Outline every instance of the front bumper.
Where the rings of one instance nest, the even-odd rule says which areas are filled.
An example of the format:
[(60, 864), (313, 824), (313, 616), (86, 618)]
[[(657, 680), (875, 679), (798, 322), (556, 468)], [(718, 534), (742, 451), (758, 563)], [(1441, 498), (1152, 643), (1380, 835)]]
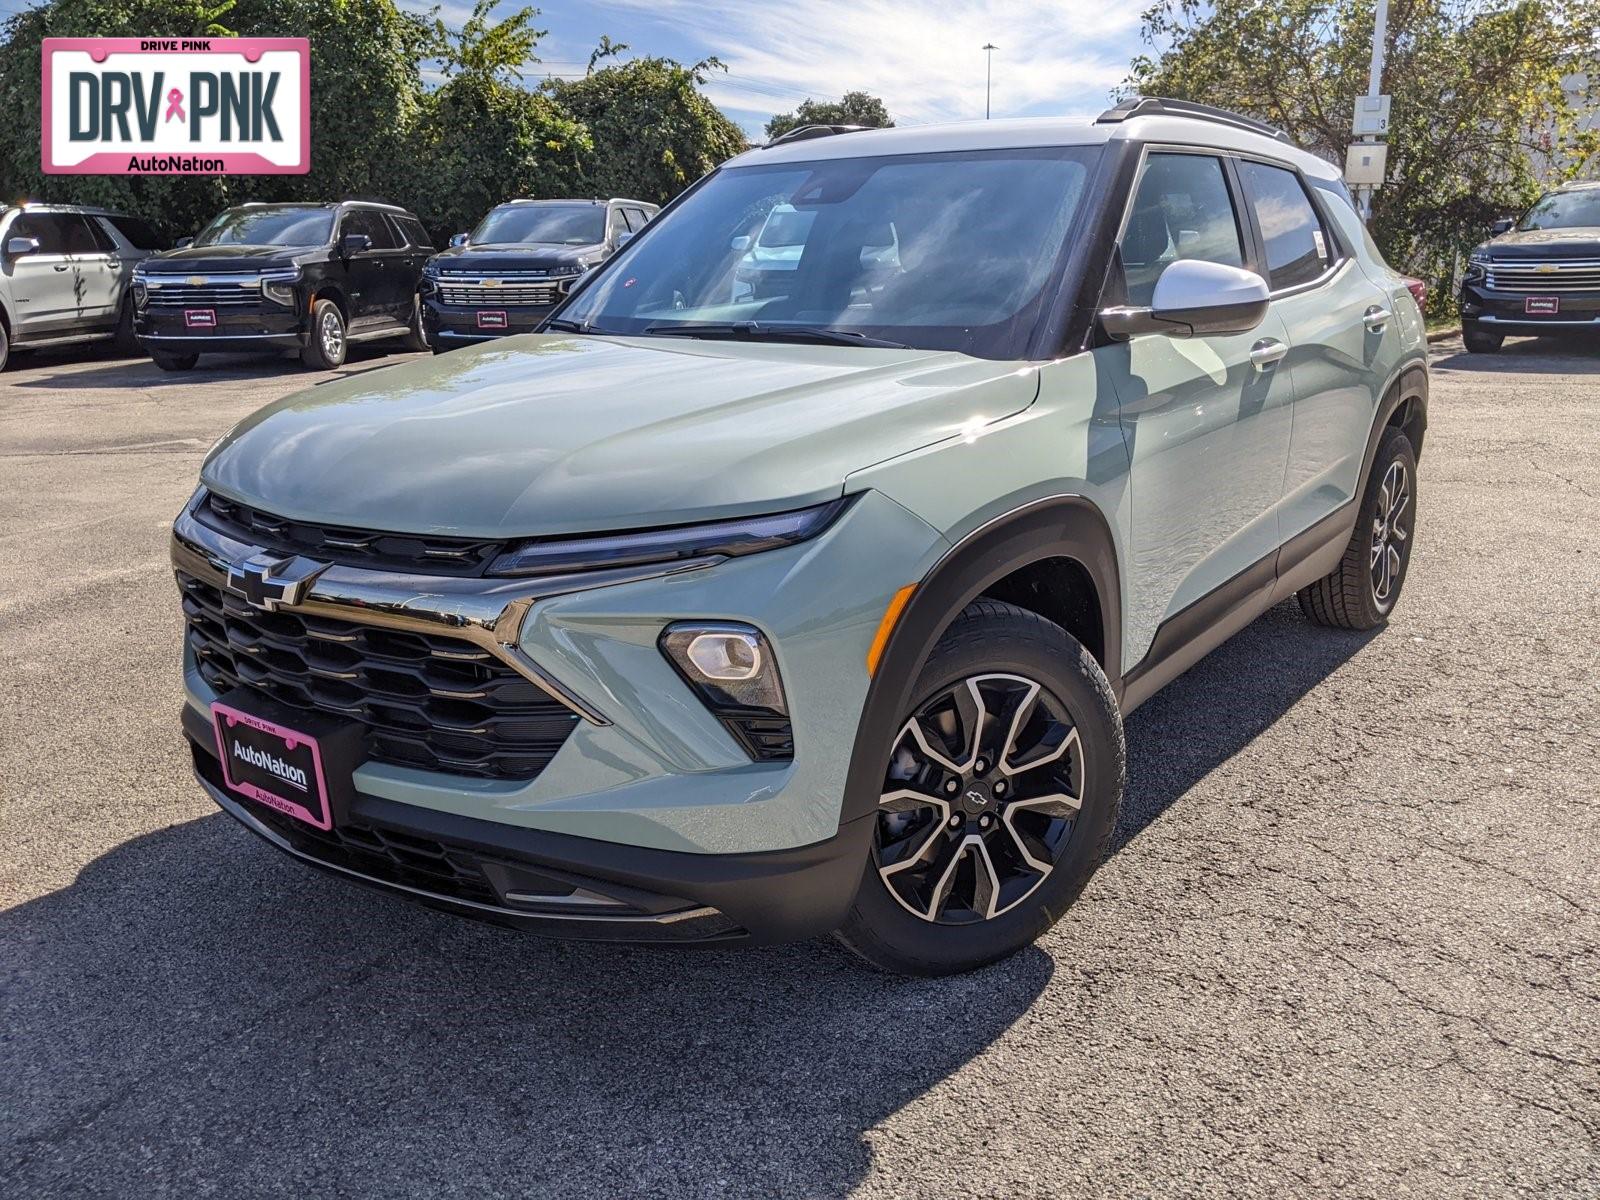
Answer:
[(1528, 312), (1528, 302), (1536, 293), (1487, 287), (1482, 282), (1467, 282), (1462, 285), (1459, 298), (1462, 320), (1485, 333), (1519, 336), (1554, 336), (1591, 334), (1600, 338), (1600, 290), (1553, 290), (1538, 296), (1556, 301), (1556, 313)]
[[(305, 345), (306, 321), (296, 308), (264, 303), (258, 305), (186, 310), (180, 307), (147, 305), (135, 312), (134, 329), (136, 337), (145, 348), (177, 353), (266, 351), (301, 348)], [(210, 324), (194, 324), (198, 321), (214, 321)]]
[(442, 348), (491, 341), (504, 336), (534, 332), (557, 305), (509, 305), (498, 308), (487, 305), (445, 305), (434, 296), (424, 296), (421, 307), (424, 332), (429, 344)]
[(231, 792), (224, 783), (210, 726), (200, 713), (186, 705), (183, 718), (198, 781), (222, 809), (268, 843), (310, 866), (432, 908), (548, 936), (608, 941), (686, 944), (765, 943), (798, 940), (826, 933), (843, 922), (867, 861), (871, 817), (852, 822), (823, 843), (785, 851), (730, 855), (705, 855), (634, 847), (521, 828), (432, 810), (357, 793), (345, 822), (326, 833)]
[[(354, 766), (353, 789), (378, 801), (525, 830), (703, 857), (797, 850), (827, 842), (840, 833), (842, 798), (870, 678), (864, 662), (882, 614), (896, 590), (924, 575), (946, 546), (935, 530), (880, 493), (868, 491), (812, 541), (741, 558), (704, 560), (537, 579), (425, 576), (335, 564), (322, 569), (301, 595), (280, 610), (300, 620), (349, 622), (410, 635), (461, 640), (526, 678), (580, 717), (542, 769), (530, 778), (481, 778), (369, 759)], [(754, 762), (657, 647), (663, 628), (679, 620), (741, 620), (767, 635), (785, 685), (794, 739), (793, 761)], [(214, 588), (228, 587), (229, 568), (263, 551), (200, 523), (190, 507), (175, 521), (172, 554), (175, 569)], [(184, 656), (188, 708), (207, 721), (217, 695), (199, 669), (191, 646)]]

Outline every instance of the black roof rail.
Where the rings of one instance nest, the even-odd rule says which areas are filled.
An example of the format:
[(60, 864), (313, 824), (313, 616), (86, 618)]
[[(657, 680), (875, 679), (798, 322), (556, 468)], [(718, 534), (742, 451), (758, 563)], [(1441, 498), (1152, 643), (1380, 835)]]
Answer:
[(862, 131), (870, 127), (856, 125), (828, 124), (814, 124), (797, 127), (773, 138), (763, 145), (763, 149), (770, 148), (787, 143)]
[(1099, 115), (1096, 123), (1119, 123), (1135, 116), (1160, 115), (1183, 117), (1208, 121), (1262, 134), (1292, 145), (1290, 137), (1285, 131), (1264, 121), (1228, 110), (1197, 102), (1159, 97), (1133, 97), (1119, 103)]

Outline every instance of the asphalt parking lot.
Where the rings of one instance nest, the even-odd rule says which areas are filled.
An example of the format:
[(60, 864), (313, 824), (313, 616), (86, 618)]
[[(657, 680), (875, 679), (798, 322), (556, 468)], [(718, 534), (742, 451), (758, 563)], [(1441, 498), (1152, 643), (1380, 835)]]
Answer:
[[(1600, 352), (1522, 341), (1487, 359), (1437, 346), (1432, 421), (1421, 469), (1418, 542), (1407, 591), (1387, 629), (1364, 636), (1314, 628), (1288, 606), (1267, 614), (1129, 720), (1130, 785), (1114, 854), (1070, 915), (1033, 951), (955, 981), (906, 981), (869, 974), (831, 944), (687, 954), (544, 942), (434, 914), (305, 871), (236, 827), (191, 783), (178, 730), (180, 614), (166, 562), (166, 529), (212, 440), (257, 405), (324, 378), (288, 362), (220, 361), (171, 377), (144, 361), (20, 356), (0, 381), (0, 1187), (9, 1196), (1150, 1196), (1595, 1196), (1600, 1186)], [(367, 353), (345, 369), (375, 371), (402, 359)]]

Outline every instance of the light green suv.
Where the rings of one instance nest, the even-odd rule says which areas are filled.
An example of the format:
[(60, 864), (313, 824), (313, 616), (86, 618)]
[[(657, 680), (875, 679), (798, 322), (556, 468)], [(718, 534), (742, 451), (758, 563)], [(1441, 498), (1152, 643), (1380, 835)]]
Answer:
[[(1427, 386), (1422, 318), (1404, 283), (1372, 249), (1335, 170), (1254, 121), (1198, 106), (1141, 99), (1091, 119), (1002, 121), (876, 131), (804, 128), (733, 160), (692, 187), (575, 291), (542, 331), (329, 383), (265, 408), (222, 438), (174, 529), (172, 552), (187, 622), (185, 723), (199, 779), (223, 808), (272, 844), (310, 863), (434, 906), (555, 935), (694, 943), (783, 940), (833, 932), (867, 960), (891, 970), (938, 975), (1011, 954), (1047, 930), (1086, 885), (1112, 834), (1124, 782), (1123, 716), (1267, 608), (1296, 592), (1313, 622), (1363, 629), (1384, 622), (1402, 587), (1412, 545)], [(792, 269), (754, 289), (738, 277), (752, 241), (777, 206), (808, 214)]]

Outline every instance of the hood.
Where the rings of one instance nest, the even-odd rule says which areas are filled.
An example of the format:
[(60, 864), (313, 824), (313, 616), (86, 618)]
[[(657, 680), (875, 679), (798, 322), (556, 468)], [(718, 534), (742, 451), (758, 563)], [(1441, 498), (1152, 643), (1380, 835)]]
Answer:
[(202, 273), (208, 270), (217, 272), (292, 267), (324, 251), (326, 247), (298, 247), (229, 245), (225, 246), (186, 247), (154, 255), (145, 260), (144, 267), (147, 274), (183, 274)]
[(1600, 227), (1570, 227), (1521, 231), (1510, 231), (1493, 239), (1480, 248), (1496, 260), (1510, 260), (1524, 258), (1543, 258), (1573, 256), (1589, 256), (1600, 257)]
[(201, 472), (206, 487), (288, 518), (372, 529), (485, 537), (527, 536), (647, 527), (789, 509), (840, 496), (848, 473), (963, 433), (1027, 408), (1037, 394), (1037, 370), (945, 352), (650, 338), (571, 337), (532, 334), (327, 382), (269, 406), (241, 422), (212, 449)]
[(522, 272), (559, 267), (586, 266), (604, 255), (604, 244), (581, 246), (546, 243), (489, 244), (453, 247), (434, 256), (429, 265), (438, 271), (467, 273)]

